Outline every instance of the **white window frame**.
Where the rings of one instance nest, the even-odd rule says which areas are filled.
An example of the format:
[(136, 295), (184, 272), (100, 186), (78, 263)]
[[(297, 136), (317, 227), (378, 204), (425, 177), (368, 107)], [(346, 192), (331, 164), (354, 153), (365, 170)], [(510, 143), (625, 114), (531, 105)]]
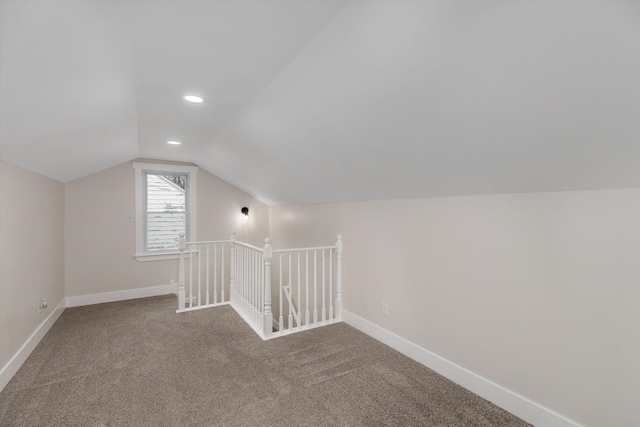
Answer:
[(197, 241), (196, 215), (197, 209), (197, 196), (196, 175), (198, 170), (198, 166), (136, 162), (132, 162), (135, 173), (135, 213), (136, 235), (136, 251), (134, 257), (141, 262), (179, 259), (179, 253), (177, 249), (173, 252), (165, 252), (159, 253), (149, 252), (145, 252), (144, 213), (144, 203), (145, 198), (144, 189), (144, 172), (163, 173), (184, 173), (188, 174), (188, 184), (186, 189), (188, 202), (187, 207), (187, 212), (189, 224), (189, 241)]

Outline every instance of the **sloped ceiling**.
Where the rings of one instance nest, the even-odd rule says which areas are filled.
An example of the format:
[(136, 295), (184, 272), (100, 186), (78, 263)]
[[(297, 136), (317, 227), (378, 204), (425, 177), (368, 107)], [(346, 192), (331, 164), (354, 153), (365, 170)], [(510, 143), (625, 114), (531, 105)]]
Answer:
[[(5, 1), (0, 2), (0, 157), (5, 161), (66, 182), (138, 157), (193, 162), (268, 203), (314, 203), (455, 195), (610, 188), (640, 186), (640, 1), (601, 1), (468, 1)], [(181, 99), (185, 93), (201, 94), (206, 102), (196, 106)], [(179, 147), (165, 144), (169, 138), (183, 141)]]

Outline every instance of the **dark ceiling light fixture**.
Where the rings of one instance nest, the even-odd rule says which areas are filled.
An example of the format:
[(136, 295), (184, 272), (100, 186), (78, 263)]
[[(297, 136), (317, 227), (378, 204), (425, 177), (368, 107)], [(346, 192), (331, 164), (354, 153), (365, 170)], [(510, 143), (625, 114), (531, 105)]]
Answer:
[(248, 217), (249, 211), (248, 207), (242, 207), (241, 210), (242, 216), (243, 214), (244, 218), (246, 218)]

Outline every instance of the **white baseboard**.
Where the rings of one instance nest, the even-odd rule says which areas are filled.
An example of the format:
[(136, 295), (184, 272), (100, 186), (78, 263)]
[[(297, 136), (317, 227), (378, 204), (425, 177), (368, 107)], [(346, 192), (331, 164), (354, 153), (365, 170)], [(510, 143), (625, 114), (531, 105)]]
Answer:
[(151, 287), (126, 290), (76, 296), (66, 297), (66, 307), (73, 307), (89, 305), (133, 299), (177, 293), (177, 284), (169, 284), (171, 285), (166, 285)]
[(34, 332), (6, 365), (0, 371), (0, 391), (2, 391), (29, 356), (51, 327), (67, 307), (73, 307), (118, 301), (177, 293), (178, 285), (174, 283), (167, 285), (112, 292), (66, 297), (61, 302)]
[(266, 340), (268, 338), (265, 338), (263, 331), (260, 330), (249, 317), (244, 314), (242, 310), (233, 303), (230, 303), (231, 306), (236, 312), (247, 324), (247, 325), (251, 327), (262, 340)]
[(342, 320), (346, 323), (399, 352), (433, 370), (454, 382), (535, 426), (546, 427), (581, 427), (579, 424), (564, 417), (525, 398), (467, 370), (383, 328), (350, 312), (342, 309)]
[(0, 372), (0, 391), (2, 391), (20, 368), (42, 339), (50, 329), (63, 312), (66, 306), (65, 305), (66, 300), (64, 298), (60, 303), (41, 324), (37, 328), (6, 365), (4, 366)]

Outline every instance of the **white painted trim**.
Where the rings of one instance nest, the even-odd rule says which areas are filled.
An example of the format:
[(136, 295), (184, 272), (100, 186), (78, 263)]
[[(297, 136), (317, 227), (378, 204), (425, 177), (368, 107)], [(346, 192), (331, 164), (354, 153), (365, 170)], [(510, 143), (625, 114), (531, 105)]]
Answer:
[(346, 323), (410, 358), (422, 364), (476, 394), (528, 422), (536, 426), (553, 427), (581, 427), (581, 425), (534, 402), (457, 365), (377, 325), (346, 310), (342, 309), (342, 320)]
[(17, 372), (43, 338), (66, 308), (66, 301), (64, 298), (60, 303), (42, 323), (36, 329), (23, 345), (2, 369), (0, 372), (0, 391), (2, 391)]
[(91, 294), (67, 297), (66, 300), (66, 307), (73, 307), (97, 304), (141, 298), (171, 294), (173, 293), (177, 294), (178, 289), (178, 285), (174, 283), (174, 284), (151, 287), (126, 290), (102, 293)]
[(65, 308), (140, 298), (170, 294), (172, 293), (177, 294), (178, 290), (178, 284), (174, 283), (167, 285), (136, 289), (103, 293), (66, 297), (60, 303), (33, 333), (5, 366), (0, 371), (0, 392), (6, 386), (63, 312)]
[[(208, 304), (197, 306), (186, 308), (183, 310), (176, 310), (176, 313), (185, 313), (193, 311), (196, 311), (209, 308), (213, 308), (231, 304), (230, 301), (226, 301), (224, 302), (223, 302)], [(195, 296), (190, 297), (195, 301), (198, 298)]]
[[(179, 252), (164, 252), (166, 253), (154, 254), (137, 254), (133, 257), (139, 262), (149, 262), (156, 261), (173, 260), (177, 260), (181, 257)], [(194, 258), (198, 253), (197, 249), (191, 251), (185, 252), (186, 258)]]
[(242, 310), (233, 303), (230, 303), (231, 306), (236, 312), (247, 324), (247, 325), (251, 327), (262, 340), (267, 340), (267, 339), (264, 334), (259, 328), (249, 317), (244, 314)]
[(157, 261), (174, 260), (178, 260), (180, 255), (179, 252), (168, 252), (170, 253), (154, 254), (137, 254), (133, 257), (139, 262), (148, 262)]

